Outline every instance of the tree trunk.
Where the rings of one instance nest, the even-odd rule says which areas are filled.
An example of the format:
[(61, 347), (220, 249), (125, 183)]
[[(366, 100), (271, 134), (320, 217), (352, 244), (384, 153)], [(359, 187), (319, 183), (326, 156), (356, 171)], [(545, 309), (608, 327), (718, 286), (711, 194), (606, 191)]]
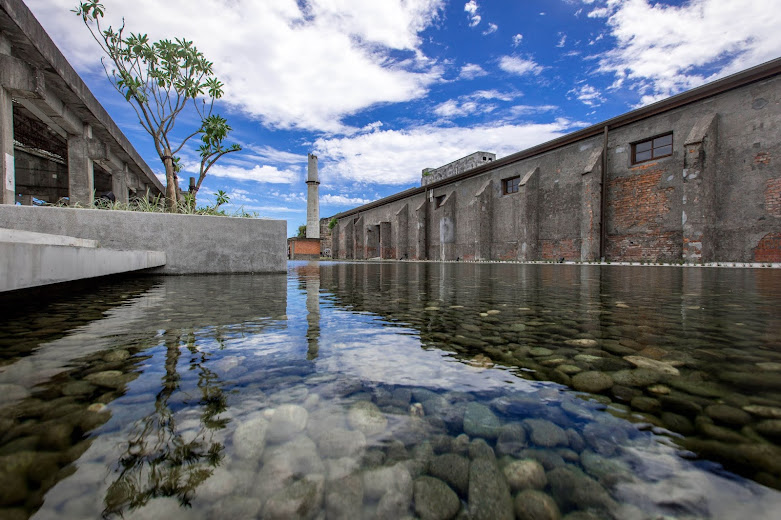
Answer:
[(166, 149), (163, 159), (166, 175), (166, 205), (169, 212), (177, 212), (177, 189), (176, 176), (174, 170), (174, 165), (170, 150)]

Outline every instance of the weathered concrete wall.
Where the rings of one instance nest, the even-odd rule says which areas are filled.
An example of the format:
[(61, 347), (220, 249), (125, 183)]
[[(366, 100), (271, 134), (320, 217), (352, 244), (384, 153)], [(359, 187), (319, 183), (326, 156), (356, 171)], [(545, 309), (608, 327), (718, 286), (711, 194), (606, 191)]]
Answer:
[(1, 205), (0, 210), (0, 228), (5, 228), (77, 237), (99, 241), (102, 247), (119, 250), (148, 250), (166, 252), (167, 262), (165, 267), (151, 271), (166, 274), (241, 273), (285, 272), (286, 268), (286, 221), (118, 211), (41, 207), (9, 206)]
[(445, 165), (437, 168), (427, 168), (423, 170), (421, 181), (421, 185), (424, 186), (437, 181), (451, 177), (483, 165), (496, 159), (496, 155), (489, 152), (479, 151)]
[[(601, 134), (598, 127), (589, 136), (513, 161), (506, 161), (456, 178), (451, 182), (425, 186), (406, 197), (391, 197), (387, 204), (375, 204), (337, 216), (342, 230), (348, 221), (356, 223), (352, 256), (340, 247), (338, 258), (363, 258), (367, 244), (361, 236), (369, 227), (390, 221), (393, 237), (408, 237), (406, 241), (396, 238), (395, 258), (450, 260), (496, 259), (509, 260), (595, 260), (602, 256), (612, 260), (688, 262), (728, 261), (735, 262), (781, 262), (781, 175), (777, 163), (781, 158), (781, 76), (776, 75), (689, 102), (633, 119)], [(672, 155), (632, 164), (632, 144), (672, 132)], [(505, 194), (504, 181), (518, 176), (519, 191)], [(396, 216), (406, 205), (410, 216), (405, 220)]]

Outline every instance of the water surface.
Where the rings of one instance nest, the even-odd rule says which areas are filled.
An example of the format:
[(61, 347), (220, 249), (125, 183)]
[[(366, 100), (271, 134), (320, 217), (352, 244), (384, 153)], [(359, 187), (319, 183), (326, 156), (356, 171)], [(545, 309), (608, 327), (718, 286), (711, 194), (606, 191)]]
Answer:
[(291, 263), (288, 275), (175, 277), (116, 280), (80, 292), (4, 302), (0, 344), (0, 518), (397, 518), (401, 517), (544, 518), (775, 518), (781, 508), (781, 274), (775, 270), (702, 269), (658, 267), (339, 262), (335, 263)]

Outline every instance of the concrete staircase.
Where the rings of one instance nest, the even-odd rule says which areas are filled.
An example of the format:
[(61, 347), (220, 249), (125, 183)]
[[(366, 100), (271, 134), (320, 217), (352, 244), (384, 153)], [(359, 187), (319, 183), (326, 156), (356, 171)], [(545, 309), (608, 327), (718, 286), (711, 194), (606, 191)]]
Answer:
[(98, 241), (65, 236), (0, 228), (0, 292), (21, 289), (159, 267), (166, 264), (166, 253), (160, 251), (118, 250), (101, 248)]

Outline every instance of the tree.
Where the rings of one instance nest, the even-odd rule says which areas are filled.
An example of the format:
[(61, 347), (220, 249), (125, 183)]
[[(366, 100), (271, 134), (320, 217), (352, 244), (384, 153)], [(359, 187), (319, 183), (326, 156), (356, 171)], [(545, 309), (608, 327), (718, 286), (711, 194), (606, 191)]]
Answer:
[[(213, 74), (213, 66), (191, 42), (180, 38), (151, 42), (146, 34), (132, 33), (125, 37), (125, 20), (118, 29), (101, 27), (105, 7), (96, 0), (82, 2), (73, 11), (79, 15), (105, 54), (101, 61), (109, 81), (121, 93), (134, 109), (142, 126), (151, 136), (166, 173), (166, 199), (169, 210), (174, 211), (182, 197), (177, 174), (180, 169), (180, 158), (176, 156), (191, 138), (199, 135), (202, 143), (198, 149), (201, 161), (198, 180), (190, 202), (194, 207), (196, 194), (207, 173), (217, 160), (229, 153), (242, 150), (238, 144), (225, 145), (224, 141), (232, 129), (224, 118), (212, 113), (215, 101), (223, 95), (223, 85)], [(190, 105), (190, 100), (200, 119), (200, 127), (182, 138), (173, 134), (176, 118)]]
[(306, 224), (305, 224), (298, 226), (297, 238), (306, 238), (306, 228), (307, 228)]

